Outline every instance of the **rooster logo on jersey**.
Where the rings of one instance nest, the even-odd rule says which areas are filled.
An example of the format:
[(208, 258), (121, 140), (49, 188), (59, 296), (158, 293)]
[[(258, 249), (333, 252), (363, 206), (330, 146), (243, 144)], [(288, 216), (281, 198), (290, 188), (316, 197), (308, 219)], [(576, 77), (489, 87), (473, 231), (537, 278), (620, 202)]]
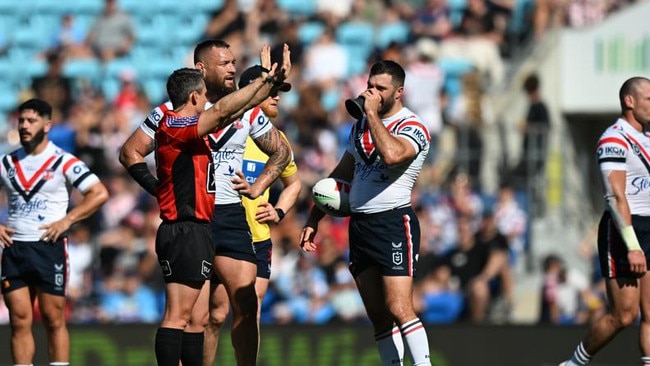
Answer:
[(46, 180), (50, 180), (54, 178), (54, 171), (50, 169), (48, 169), (44, 171), (42, 175), (42, 179), (48, 181)]

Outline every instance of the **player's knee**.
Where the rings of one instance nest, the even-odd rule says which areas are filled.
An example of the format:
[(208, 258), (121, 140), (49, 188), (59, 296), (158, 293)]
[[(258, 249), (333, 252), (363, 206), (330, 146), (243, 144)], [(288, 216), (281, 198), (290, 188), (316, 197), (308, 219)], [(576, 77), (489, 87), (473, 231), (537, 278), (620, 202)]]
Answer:
[(11, 314), (11, 318), (10, 323), (13, 329), (16, 330), (16, 329), (31, 328), (32, 324), (32, 318), (27, 314), (19, 313), (17, 314)]
[(237, 297), (233, 303), (233, 310), (236, 315), (244, 317), (256, 317), (258, 309), (258, 301), (256, 293), (253, 291), (244, 291)]
[(51, 330), (55, 329), (59, 329), (64, 327), (66, 326), (65, 319), (63, 316), (55, 315), (48, 315), (44, 314), (43, 319), (43, 324), (46, 328)]
[(616, 319), (620, 326), (621, 327), (627, 327), (631, 325), (636, 321), (637, 317), (638, 311), (635, 311), (630, 310), (622, 312), (621, 311), (618, 315), (617, 313)]
[(225, 323), (228, 313), (228, 308), (227, 306), (225, 307), (218, 307), (210, 311), (208, 325), (214, 328), (219, 328)]
[(399, 302), (393, 302), (392, 304), (388, 304), (388, 309), (393, 318), (400, 324), (411, 320), (416, 316), (411, 303), (406, 301), (401, 301)]
[(188, 326), (189, 327), (197, 329), (204, 328), (208, 325), (209, 319), (209, 314), (206, 312), (200, 315), (192, 314)]

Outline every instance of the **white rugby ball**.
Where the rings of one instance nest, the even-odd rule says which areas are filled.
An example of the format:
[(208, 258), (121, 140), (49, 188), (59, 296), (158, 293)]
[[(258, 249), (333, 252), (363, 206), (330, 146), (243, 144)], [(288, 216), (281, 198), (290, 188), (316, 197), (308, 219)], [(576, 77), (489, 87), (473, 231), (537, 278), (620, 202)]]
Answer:
[(331, 178), (325, 178), (316, 182), (312, 189), (312, 197), (315, 205), (321, 210), (327, 214), (332, 216), (341, 217), (349, 216), (350, 214), (349, 200), (350, 184), (344, 181)]

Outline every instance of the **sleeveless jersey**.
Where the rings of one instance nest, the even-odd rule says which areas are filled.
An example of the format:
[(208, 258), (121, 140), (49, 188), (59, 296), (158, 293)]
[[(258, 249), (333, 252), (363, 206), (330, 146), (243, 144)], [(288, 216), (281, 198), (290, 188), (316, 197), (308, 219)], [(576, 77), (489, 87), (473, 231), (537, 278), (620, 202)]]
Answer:
[(358, 121), (351, 130), (347, 151), (354, 157), (354, 174), (349, 196), (351, 212), (368, 214), (382, 212), (397, 208), (408, 207), (411, 203), (411, 192), (429, 150), (430, 135), (428, 127), (412, 112), (406, 108), (402, 108), (398, 113), (382, 120), (384, 125), (391, 135), (405, 139), (411, 143), (417, 153), (414, 159), (398, 165), (388, 166), (382, 160), (375, 146), (365, 117)]
[[(272, 127), (271, 121), (258, 106), (247, 112), (238, 120), (223, 129), (208, 135), (208, 139), (212, 153), (213, 164), (210, 168), (210, 175), (211, 180), (209, 184), (211, 192), (215, 193), (215, 204), (229, 204), (242, 202), (239, 194), (234, 188), (230, 179), (235, 176), (235, 172), (242, 169), (243, 157), (246, 140), (248, 136), (254, 139), (268, 132)], [(162, 115), (172, 108), (171, 103), (167, 102), (152, 110), (146, 120), (142, 123), (141, 128), (150, 137), (155, 138), (152, 133), (158, 128)], [(206, 109), (213, 105), (206, 103)]]
[(44, 151), (36, 155), (28, 155), (22, 148), (3, 156), (0, 171), (1, 182), (7, 192), (9, 205), (6, 225), (16, 230), (11, 239), (18, 241), (38, 241), (44, 232), (39, 227), (59, 220), (67, 214), (71, 188), (74, 187), (84, 194), (92, 186), (99, 182), (99, 178), (89, 170), (85, 163), (49, 141)]
[(160, 182), (157, 193), (157, 198), (160, 208), (160, 218), (166, 221), (180, 221), (187, 220), (208, 222), (211, 218), (213, 211), (214, 193), (209, 191), (208, 186), (209, 181), (207, 173), (211, 164), (210, 150), (206, 138), (199, 136), (198, 131), (198, 125), (199, 115), (181, 117), (172, 111), (166, 110), (156, 131), (155, 136), (157, 142), (156, 153), (157, 176)]
[[(632, 215), (650, 216), (650, 201), (648, 197), (650, 193), (650, 133), (638, 131), (623, 119), (619, 119), (606, 130), (599, 139), (596, 152), (601, 173), (608, 170), (626, 171), (626, 196)], [(607, 196), (612, 192), (606, 192)]]
[[(246, 143), (243, 160), (243, 172), (248, 182), (252, 185), (263, 171), (265, 165), (268, 160), (268, 156), (258, 148), (254, 141), (249, 138)], [(271, 238), (271, 234), (269, 225), (265, 223), (259, 223), (255, 218), (255, 214), (258, 208), (258, 203), (264, 200), (268, 202), (269, 198), (269, 188), (261, 196), (254, 200), (242, 197), (242, 202), (246, 210), (246, 218), (250, 228), (255, 243), (263, 241)], [(290, 162), (280, 175), (284, 178), (291, 176), (297, 173), (297, 167), (292, 154), (292, 158)], [(285, 133), (279, 133), (286, 139)]]

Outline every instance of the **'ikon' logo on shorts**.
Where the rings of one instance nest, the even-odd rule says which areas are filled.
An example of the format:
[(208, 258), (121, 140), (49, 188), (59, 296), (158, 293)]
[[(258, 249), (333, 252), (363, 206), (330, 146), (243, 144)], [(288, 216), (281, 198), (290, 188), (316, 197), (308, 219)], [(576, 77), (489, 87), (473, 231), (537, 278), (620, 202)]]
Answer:
[(205, 278), (209, 278), (211, 274), (212, 270), (212, 264), (207, 261), (203, 260), (202, 262), (201, 269), (201, 273)]
[(161, 269), (164, 277), (165, 276), (171, 276), (172, 272), (171, 267), (168, 260), (161, 260), (160, 263)]

